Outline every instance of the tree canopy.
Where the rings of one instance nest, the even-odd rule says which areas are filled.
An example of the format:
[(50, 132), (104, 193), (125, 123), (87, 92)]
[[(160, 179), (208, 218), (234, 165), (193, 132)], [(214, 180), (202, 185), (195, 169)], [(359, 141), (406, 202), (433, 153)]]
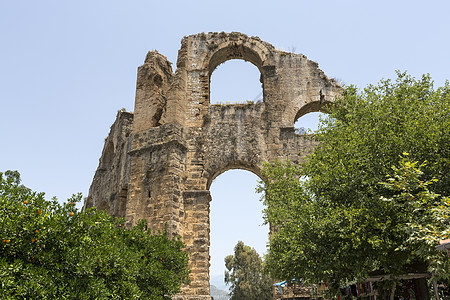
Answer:
[(225, 259), (225, 265), (227, 269), (225, 272), (225, 283), (230, 286), (231, 291), (230, 294), (232, 300), (245, 300), (243, 299), (257, 300), (272, 299), (271, 280), (268, 274), (263, 271), (263, 262), (256, 250), (246, 245), (241, 241), (239, 241), (234, 248), (234, 255), (228, 255)]
[(399, 73), (396, 81), (384, 80), (361, 91), (352, 86), (344, 88), (344, 95), (328, 108), (330, 115), (321, 121), (321, 125), (314, 138), (320, 143), (299, 167), (286, 162), (277, 162), (271, 165), (267, 164), (262, 174), (265, 180), (258, 189), (265, 194), (265, 218), (276, 229), (271, 237), (267, 263), (274, 276), (285, 279), (302, 278), (310, 282), (321, 282), (325, 280), (336, 288), (352, 280), (367, 278), (373, 272), (389, 273), (395, 276), (412, 271), (433, 271), (435, 276), (443, 280), (449, 280), (448, 257), (434, 249), (441, 239), (448, 238), (450, 225), (449, 217), (450, 171), (450, 90), (449, 84), (435, 90), (430, 76), (425, 75), (418, 81), (404, 73)]
[(169, 238), (167, 234), (154, 234), (147, 230), (145, 221), (141, 221), (137, 226), (126, 229), (122, 219), (114, 219), (102, 211), (97, 211), (95, 208), (79, 212), (74, 206), (81, 200), (81, 194), (75, 195), (62, 205), (55, 199), (46, 202), (43, 193), (36, 193), (20, 184), (20, 174), (16, 171), (8, 171), (0, 174), (0, 235), (2, 240), (0, 246), (0, 294), (2, 299), (166, 299), (180, 290), (181, 284), (188, 281), (187, 254), (181, 250), (185, 247), (179, 238)]

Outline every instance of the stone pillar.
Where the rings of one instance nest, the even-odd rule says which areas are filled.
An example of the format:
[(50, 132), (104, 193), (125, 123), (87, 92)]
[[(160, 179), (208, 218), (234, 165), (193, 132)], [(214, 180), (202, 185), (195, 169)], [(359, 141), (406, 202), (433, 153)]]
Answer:
[(210, 260), (209, 250), (210, 242), (210, 224), (209, 217), (211, 196), (209, 190), (190, 190), (183, 193), (184, 214), (183, 235), (183, 240), (186, 245), (186, 250), (188, 251), (190, 260), (189, 265), (191, 272), (190, 276), (191, 284), (183, 286), (182, 291), (175, 299), (199, 299), (210, 300), (209, 274)]
[(162, 55), (155, 51), (149, 51), (143, 65), (139, 67), (136, 86), (135, 109), (135, 115), (133, 129), (133, 133), (137, 133), (144, 130), (161, 125), (161, 118), (163, 113), (166, 108), (167, 96), (168, 91), (173, 78), (172, 70), (170, 62)]
[(153, 231), (163, 230), (167, 224), (169, 235), (175, 234), (180, 235), (182, 231), (180, 215), (183, 203), (181, 193), (183, 189), (182, 182), (182, 175), (185, 169), (185, 162), (187, 149), (182, 136), (183, 129), (175, 123), (173, 123), (142, 131), (134, 135), (132, 149), (129, 153), (131, 159), (129, 193), (126, 214), (126, 218), (129, 225), (135, 225), (139, 219), (147, 219), (149, 226)]

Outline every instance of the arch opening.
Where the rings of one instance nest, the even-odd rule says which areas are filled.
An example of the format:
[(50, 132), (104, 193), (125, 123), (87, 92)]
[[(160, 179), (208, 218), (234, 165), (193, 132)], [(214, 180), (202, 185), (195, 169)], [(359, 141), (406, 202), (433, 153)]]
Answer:
[(212, 200), (210, 204), (210, 284), (215, 286), (220, 289), (228, 291), (228, 287), (225, 286), (224, 281), (225, 264), (224, 260), (227, 255), (234, 254), (234, 247), (240, 239), (247, 245), (253, 248), (262, 256), (266, 251), (266, 245), (268, 241), (269, 225), (263, 225), (262, 210), (264, 208), (259, 195), (255, 193), (256, 184), (259, 177), (254, 173), (250, 171), (239, 169), (229, 169), (216, 177), (209, 190), (210, 190)]
[(325, 117), (326, 113), (320, 112), (311, 112), (304, 115), (298, 119), (296, 121), (294, 124), (295, 132), (300, 135), (311, 134), (318, 130), (319, 128), (320, 119)]
[(325, 118), (327, 113), (326, 110), (326, 105), (319, 102), (312, 102), (307, 104), (300, 109), (297, 113), (295, 117), (294, 124), (295, 132), (302, 135), (309, 134), (313, 133), (319, 129), (320, 119)]
[(247, 61), (251, 63), (257, 67), (262, 74), (262, 60), (258, 53), (242, 45), (229, 45), (226, 47), (224, 47), (215, 52), (211, 57), (208, 63), (209, 77), (217, 67), (221, 64), (229, 60), (236, 59)]
[(239, 160), (233, 160), (213, 167), (214, 171), (210, 172), (210, 174), (208, 177), (207, 182), (206, 189), (210, 189), (211, 185), (218, 176), (230, 170), (239, 170), (248, 171), (254, 174), (260, 179), (262, 180), (261, 176), (261, 172), (260, 168), (252, 164), (245, 161)]
[(262, 75), (259, 69), (253, 64), (247, 61), (240, 59), (230, 59), (215, 68), (210, 77), (210, 104), (231, 104), (254, 103), (263, 101), (263, 96)]

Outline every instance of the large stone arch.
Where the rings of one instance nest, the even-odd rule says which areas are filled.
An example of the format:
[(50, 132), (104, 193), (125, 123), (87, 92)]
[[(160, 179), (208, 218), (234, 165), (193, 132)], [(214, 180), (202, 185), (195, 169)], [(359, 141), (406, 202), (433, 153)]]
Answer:
[(210, 190), (211, 185), (214, 180), (215, 179), (222, 174), (230, 170), (243, 170), (248, 171), (254, 174), (260, 178), (262, 178), (261, 175), (261, 166), (256, 166), (244, 161), (231, 161), (228, 163), (223, 165), (217, 166), (217, 168), (213, 170), (210, 171), (207, 177), (206, 187), (205, 188), (206, 190)]
[[(220, 38), (209, 42), (208, 47), (213, 49), (210, 51), (206, 52), (204, 56), (199, 58), (203, 68), (208, 70), (210, 75), (215, 69), (219, 65), (231, 59), (242, 59), (250, 62), (253, 64), (263, 73), (263, 66), (269, 65), (273, 65), (274, 61), (269, 58), (272, 58), (271, 53), (274, 50), (272, 46), (263, 42), (259, 38), (253, 37), (248, 37), (245, 35), (238, 33), (233, 33), (229, 35), (225, 34), (219, 34)], [(232, 34), (234, 38), (230, 38)]]
[[(105, 209), (114, 216), (124, 216), (130, 226), (145, 217), (153, 230), (163, 229), (167, 223), (170, 234), (181, 235), (190, 257), (191, 283), (183, 288), (177, 299), (209, 299), (209, 204), (211, 199), (209, 188), (213, 179), (226, 170), (236, 168), (247, 170), (259, 174), (263, 162), (288, 159), (298, 163), (316, 145), (313, 139), (295, 134), (294, 121), (302, 113), (321, 109), (341, 93), (341, 87), (332, 80), (328, 79), (315, 62), (310, 61), (303, 55), (280, 51), (256, 37), (249, 37), (240, 33), (201, 33), (183, 38), (179, 52), (176, 71), (172, 72), (171, 65), (164, 56), (154, 51), (149, 52), (143, 65), (138, 69), (136, 97), (134, 114), (120, 112), (107, 139), (105, 155), (111, 155), (110, 144), (114, 145), (113, 157), (100, 158), (100, 162), (107, 161), (112, 165), (106, 170), (100, 165), (95, 175), (85, 207), (96, 206), (106, 203)], [(264, 102), (226, 105), (210, 105), (209, 100), (210, 77), (216, 66), (230, 59), (243, 59), (251, 62), (260, 70), (263, 84)]]
[(212, 53), (208, 53), (208, 55), (204, 58), (203, 63), (203, 68), (208, 71), (208, 75), (209, 79), (207, 88), (209, 92), (209, 96), (208, 99), (211, 106), (211, 79), (214, 72), (218, 66), (231, 60), (239, 60), (251, 63), (255, 67), (259, 70), (259, 80), (261, 84), (262, 90), (263, 92), (264, 90), (265, 69), (263, 67), (267, 60), (266, 58), (267, 54), (261, 51), (258, 52), (250, 47), (245, 44), (247, 43), (241, 44), (232, 43), (228, 41), (218, 45), (216, 50)]

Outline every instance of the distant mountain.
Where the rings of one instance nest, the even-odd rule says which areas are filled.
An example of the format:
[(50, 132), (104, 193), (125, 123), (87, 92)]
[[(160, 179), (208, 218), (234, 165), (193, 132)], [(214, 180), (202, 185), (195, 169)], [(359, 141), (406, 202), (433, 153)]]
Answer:
[(210, 278), (210, 285), (213, 285), (217, 287), (218, 289), (227, 291), (228, 293), (229, 288), (225, 285), (224, 280), (224, 275), (211, 275)]
[(229, 298), (226, 291), (218, 289), (216, 286), (212, 285), (210, 285), (210, 294), (214, 299), (215, 300), (228, 300)]

